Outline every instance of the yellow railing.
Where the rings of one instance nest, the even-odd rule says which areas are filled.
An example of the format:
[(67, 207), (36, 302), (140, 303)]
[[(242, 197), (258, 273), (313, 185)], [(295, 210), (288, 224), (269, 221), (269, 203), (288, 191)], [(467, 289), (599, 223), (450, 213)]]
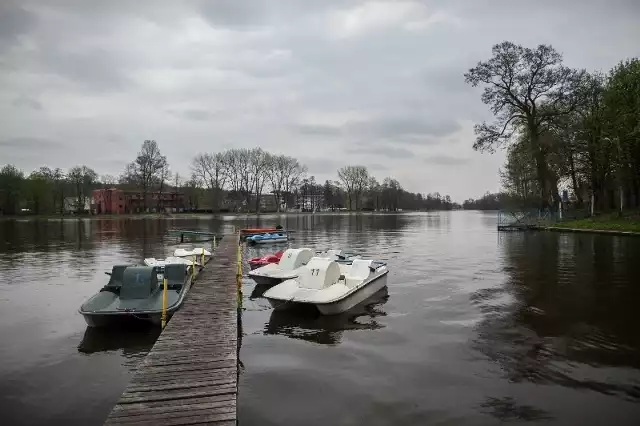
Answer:
[(237, 256), (236, 284), (237, 286), (237, 303), (238, 309), (242, 309), (242, 301), (243, 297), (242, 290), (242, 245), (239, 233), (238, 235)]
[(162, 307), (161, 324), (162, 328), (165, 328), (167, 321), (167, 307), (168, 299), (167, 301), (168, 293), (168, 282), (167, 278), (163, 278), (163, 286)]

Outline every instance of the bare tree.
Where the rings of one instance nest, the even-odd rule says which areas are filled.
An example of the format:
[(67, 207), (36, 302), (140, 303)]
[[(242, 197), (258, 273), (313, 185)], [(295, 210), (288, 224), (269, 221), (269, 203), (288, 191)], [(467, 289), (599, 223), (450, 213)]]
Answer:
[(346, 166), (338, 170), (338, 176), (347, 193), (349, 210), (352, 210), (352, 202), (355, 201), (355, 207), (357, 211), (360, 207), (360, 203), (361, 197), (367, 188), (369, 181), (369, 173), (365, 166)]
[(162, 155), (155, 140), (145, 140), (134, 162), (127, 165), (124, 174), (120, 179), (122, 183), (126, 183), (134, 185), (142, 191), (143, 211), (147, 211), (147, 201), (149, 192), (152, 190), (154, 184), (161, 178), (163, 171), (167, 165), (166, 157)]
[(117, 182), (117, 178), (114, 176), (109, 174), (105, 174), (100, 177), (100, 182), (106, 187), (110, 187), (114, 186)]
[(490, 107), (496, 119), (490, 124), (484, 123), (475, 126), (476, 140), (474, 149), (491, 151), (505, 143), (510, 142), (514, 132), (523, 128), (528, 134), (532, 151), (535, 159), (543, 206), (547, 206), (552, 197), (556, 203), (559, 199), (554, 181), (547, 167), (547, 148), (540, 142), (540, 136), (546, 129), (550, 121), (557, 117), (571, 113), (580, 103), (575, 91), (585, 72), (573, 70), (563, 65), (561, 54), (548, 45), (540, 45), (535, 49), (525, 48), (510, 42), (494, 45), (492, 58), (485, 62), (480, 62), (464, 75), (465, 81), (473, 86), (485, 85), (481, 100)]
[(285, 194), (290, 194), (297, 189), (306, 175), (308, 170), (306, 165), (302, 165), (295, 159), (291, 158), (291, 160), (289, 161), (285, 170), (285, 189), (284, 187)]
[(193, 160), (191, 169), (207, 187), (211, 193), (212, 209), (214, 212), (219, 211), (222, 197), (222, 192), (227, 181), (230, 177), (229, 170), (229, 156), (222, 153), (211, 154), (208, 153), (204, 154), (198, 154)]
[(84, 165), (71, 168), (67, 174), (70, 182), (75, 190), (76, 200), (75, 210), (79, 213), (85, 210), (86, 201), (90, 196), (91, 191), (98, 178), (97, 173), (92, 169)]
[(188, 205), (191, 210), (197, 210), (199, 207), (199, 202), (202, 183), (200, 178), (194, 173), (192, 173), (191, 177), (185, 184), (185, 188), (187, 200)]
[(164, 199), (163, 195), (166, 184), (171, 178), (171, 173), (168, 164), (165, 164), (163, 168), (159, 170), (158, 179), (158, 190), (157, 207), (157, 211), (163, 211), (165, 206), (164, 205)]
[(256, 212), (259, 213), (261, 196), (266, 182), (269, 170), (271, 166), (272, 158), (271, 154), (264, 151), (260, 148), (254, 148), (249, 153), (249, 158), (250, 170), (253, 182), (251, 185), (255, 192), (255, 203)]

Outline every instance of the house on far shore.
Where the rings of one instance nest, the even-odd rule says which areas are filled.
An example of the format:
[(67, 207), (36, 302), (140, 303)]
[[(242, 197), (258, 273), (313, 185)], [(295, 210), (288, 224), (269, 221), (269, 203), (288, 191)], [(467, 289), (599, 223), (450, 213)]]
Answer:
[[(92, 210), (94, 214), (116, 214), (143, 213), (145, 203), (142, 193), (138, 191), (123, 190), (118, 188), (93, 189), (91, 200)], [(147, 194), (146, 207), (148, 212), (182, 212), (185, 208), (185, 197), (183, 193), (174, 191), (161, 192), (155, 191)]]

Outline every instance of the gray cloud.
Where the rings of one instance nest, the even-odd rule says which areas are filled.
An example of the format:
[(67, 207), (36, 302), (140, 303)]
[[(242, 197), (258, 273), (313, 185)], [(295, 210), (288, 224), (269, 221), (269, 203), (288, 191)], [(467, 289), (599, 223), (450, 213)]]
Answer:
[(58, 141), (41, 138), (27, 137), (17, 137), (13, 138), (9, 138), (0, 140), (0, 147), (7, 149), (17, 149), (27, 151), (45, 149), (52, 149), (61, 147), (64, 145)]
[(207, 110), (199, 109), (187, 109), (182, 111), (168, 110), (167, 112), (170, 114), (180, 118), (183, 118), (194, 121), (207, 121), (215, 115), (211, 112)]
[(403, 147), (395, 147), (391, 144), (379, 145), (374, 145), (363, 143), (359, 143), (354, 146), (346, 148), (346, 152), (358, 155), (366, 155), (371, 156), (371, 155), (384, 157), (392, 159), (406, 159), (414, 157), (415, 153)]
[(432, 143), (438, 138), (444, 137), (461, 129), (459, 123), (452, 119), (431, 120), (427, 117), (422, 117), (406, 115), (402, 117), (381, 117), (367, 120), (355, 121), (349, 121), (343, 124), (334, 126), (318, 124), (299, 124), (293, 125), (294, 130), (306, 135), (343, 135), (348, 138), (355, 139), (365, 138), (372, 140), (380, 141), (384, 143), (397, 142), (415, 144), (425, 144)]
[[(336, 178), (335, 169), (348, 164), (364, 164), (376, 177), (395, 176), (408, 190), (421, 191), (426, 184), (459, 200), (499, 188), (498, 170), (505, 154), (489, 156), (472, 153), (473, 123), (488, 118), (490, 113), (480, 100), (480, 91), (465, 84), (462, 75), (470, 67), (490, 56), (492, 44), (508, 39), (530, 46), (549, 42), (563, 53), (568, 66), (607, 70), (624, 58), (638, 55), (640, 2), (630, 0), (538, 1), (533, 7), (506, 0), (387, 0), (344, 0), (300, 1), (236, 0), (176, 2), (171, 0), (103, 1), (0, 0), (0, 152), (3, 160), (30, 171), (44, 164), (64, 168), (85, 162), (102, 174), (118, 174), (135, 155), (144, 139), (156, 139), (174, 170), (188, 176), (190, 159), (183, 148), (188, 140), (189, 152), (219, 151), (227, 148), (256, 146), (297, 157), (319, 181)], [(106, 146), (114, 153), (96, 156), (96, 150)]]
[(15, 42), (20, 35), (26, 33), (33, 24), (34, 23), (31, 15), (21, 6), (19, 1), (11, 0), (4, 0), (0, 5), (0, 52)]
[(25, 96), (21, 96), (16, 98), (12, 101), (12, 105), (17, 108), (29, 108), (35, 110), (42, 110), (43, 108), (41, 103), (35, 99)]
[(424, 159), (425, 163), (432, 165), (441, 166), (448, 166), (463, 165), (468, 163), (471, 161), (467, 158), (450, 156), (448, 155), (434, 155)]

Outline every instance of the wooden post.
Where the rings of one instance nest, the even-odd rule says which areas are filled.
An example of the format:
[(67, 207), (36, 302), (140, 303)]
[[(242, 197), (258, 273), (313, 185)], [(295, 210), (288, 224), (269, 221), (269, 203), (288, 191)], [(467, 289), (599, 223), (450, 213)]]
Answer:
[[(163, 287), (162, 306), (161, 325), (163, 329), (165, 328), (167, 320), (167, 306), (168, 300), (167, 302), (168, 294), (168, 279), (163, 277)], [(166, 274), (166, 270), (165, 268), (165, 272)]]
[(216, 237), (214, 234), (212, 242), (212, 249), (215, 250), (216, 246)]

